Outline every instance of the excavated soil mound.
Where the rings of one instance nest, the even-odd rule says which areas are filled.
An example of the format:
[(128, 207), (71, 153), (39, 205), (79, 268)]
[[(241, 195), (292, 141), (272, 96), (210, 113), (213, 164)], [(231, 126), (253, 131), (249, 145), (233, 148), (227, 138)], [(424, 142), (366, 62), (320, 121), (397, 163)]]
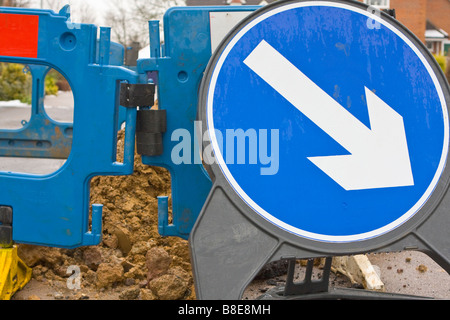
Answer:
[[(169, 196), (171, 191), (170, 174), (165, 169), (143, 165), (140, 156), (136, 154), (134, 174), (130, 176), (108, 177), (95, 177), (91, 183), (91, 204), (103, 204), (103, 239), (101, 245), (72, 250), (48, 248), (26, 245), (19, 245), (19, 255), (33, 270), (33, 280), (55, 286), (55, 298), (75, 299), (113, 297), (120, 299), (166, 300), (195, 299), (191, 266), (187, 241), (172, 237), (164, 238), (159, 235), (157, 228), (157, 197), (162, 195)], [(93, 297), (88, 297), (82, 292), (87, 291), (98, 293)], [(123, 142), (123, 132), (119, 136), (119, 151)], [(66, 287), (72, 288), (72, 294), (62, 293)], [(79, 270), (78, 275), (72, 270)], [(77, 287), (77, 276), (79, 280)]]

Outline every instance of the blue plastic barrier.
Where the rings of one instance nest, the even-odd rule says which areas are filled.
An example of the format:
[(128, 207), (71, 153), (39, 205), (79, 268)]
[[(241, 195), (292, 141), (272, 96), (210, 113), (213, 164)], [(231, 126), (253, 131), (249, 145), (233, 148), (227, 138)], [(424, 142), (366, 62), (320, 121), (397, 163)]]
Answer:
[[(66, 8), (56, 15), (53, 11), (25, 9), (0, 8), (0, 29), (18, 33), (28, 45), (28, 51), (18, 47), (15, 55), (14, 47), (0, 51), (0, 60), (4, 62), (32, 65), (32, 72), (35, 72), (35, 90), (38, 94), (33, 102), (34, 115), (28, 126), (21, 130), (1, 133), (11, 135), (9, 140), (26, 141), (25, 146), (30, 146), (30, 140), (36, 143), (29, 156), (48, 156), (52, 148), (56, 147), (55, 141), (63, 145), (67, 150), (71, 141), (70, 153), (64, 166), (53, 174), (41, 176), (0, 172), (0, 205), (13, 208), (13, 238), (14, 242), (69, 248), (99, 244), (101, 237), (101, 206), (95, 205), (92, 216), (92, 230), (90, 226), (89, 190), (91, 178), (100, 175), (127, 175), (132, 173), (134, 164), (136, 108), (126, 109), (126, 129), (124, 163), (116, 162), (116, 150), (119, 115), (118, 101), (120, 82), (137, 83), (138, 75), (129, 69), (118, 66), (117, 60), (111, 58), (110, 28), (100, 28), (100, 38), (96, 39), (98, 31), (97, 26), (71, 23)], [(73, 130), (70, 125), (52, 124), (42, 111), (41, 96), (43, 89), (37, 85), (50, 67), (55, 69), (67, 79), (73, 91), (75, 104)], [(24, 30), (24, 24), (16, 21), (30, 22), (32, 30)], [(27, 128), (34, 128), (35, 137), (27, 133)], [(30, 148), (17, 151), (25, 157)], [(39, 21), (34, 26), (32, 21)]]

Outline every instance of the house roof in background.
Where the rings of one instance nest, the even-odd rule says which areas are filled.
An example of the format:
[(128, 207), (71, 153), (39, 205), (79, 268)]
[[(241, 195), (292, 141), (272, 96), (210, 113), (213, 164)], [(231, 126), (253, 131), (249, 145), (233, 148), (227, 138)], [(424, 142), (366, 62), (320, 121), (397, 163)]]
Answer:
[(430, 20), (427, 20), (426, 27), (426, 39), (446, 39), (449, 37), (448, 33), (434, 25)]

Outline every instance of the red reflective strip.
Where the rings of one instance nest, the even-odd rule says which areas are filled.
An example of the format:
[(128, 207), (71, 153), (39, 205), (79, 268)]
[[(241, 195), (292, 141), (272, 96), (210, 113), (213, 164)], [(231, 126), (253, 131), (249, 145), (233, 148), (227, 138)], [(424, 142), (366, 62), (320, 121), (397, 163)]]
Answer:
[(11, 14), (4, 14), (0, 13), (0, 56), (31, 58), (37, 58), (38, 48), (39, 18), (39, 16), (33, 15)]

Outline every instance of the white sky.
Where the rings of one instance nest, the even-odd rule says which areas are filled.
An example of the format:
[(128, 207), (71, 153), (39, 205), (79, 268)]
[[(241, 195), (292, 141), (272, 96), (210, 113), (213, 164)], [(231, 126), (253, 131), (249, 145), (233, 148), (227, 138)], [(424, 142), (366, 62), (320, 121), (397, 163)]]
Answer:
[[(58, 10), (65, 6), (67, 4), (71, 5), (72, 10), (73, 14), (72, 20), (76, 23), (76, 14), (77, 8), (85, 4), (89, 4), (94, 10), (95, 14), (97, 18), (97, 21), (91, 22), (100, 26), (104, 23), (103, 16), (109, 7), (109, 0), (59, 0), (58, 3)], [(41, 0), (31, 0), (30, 8), (41, 8)], [(45, 10), (49, 8), (45, 6), (46, 1), (43, 1)], [(126, 2), (126, 0), (123, 1)], [(55, 2), (57, 1), (52, 1)]]

